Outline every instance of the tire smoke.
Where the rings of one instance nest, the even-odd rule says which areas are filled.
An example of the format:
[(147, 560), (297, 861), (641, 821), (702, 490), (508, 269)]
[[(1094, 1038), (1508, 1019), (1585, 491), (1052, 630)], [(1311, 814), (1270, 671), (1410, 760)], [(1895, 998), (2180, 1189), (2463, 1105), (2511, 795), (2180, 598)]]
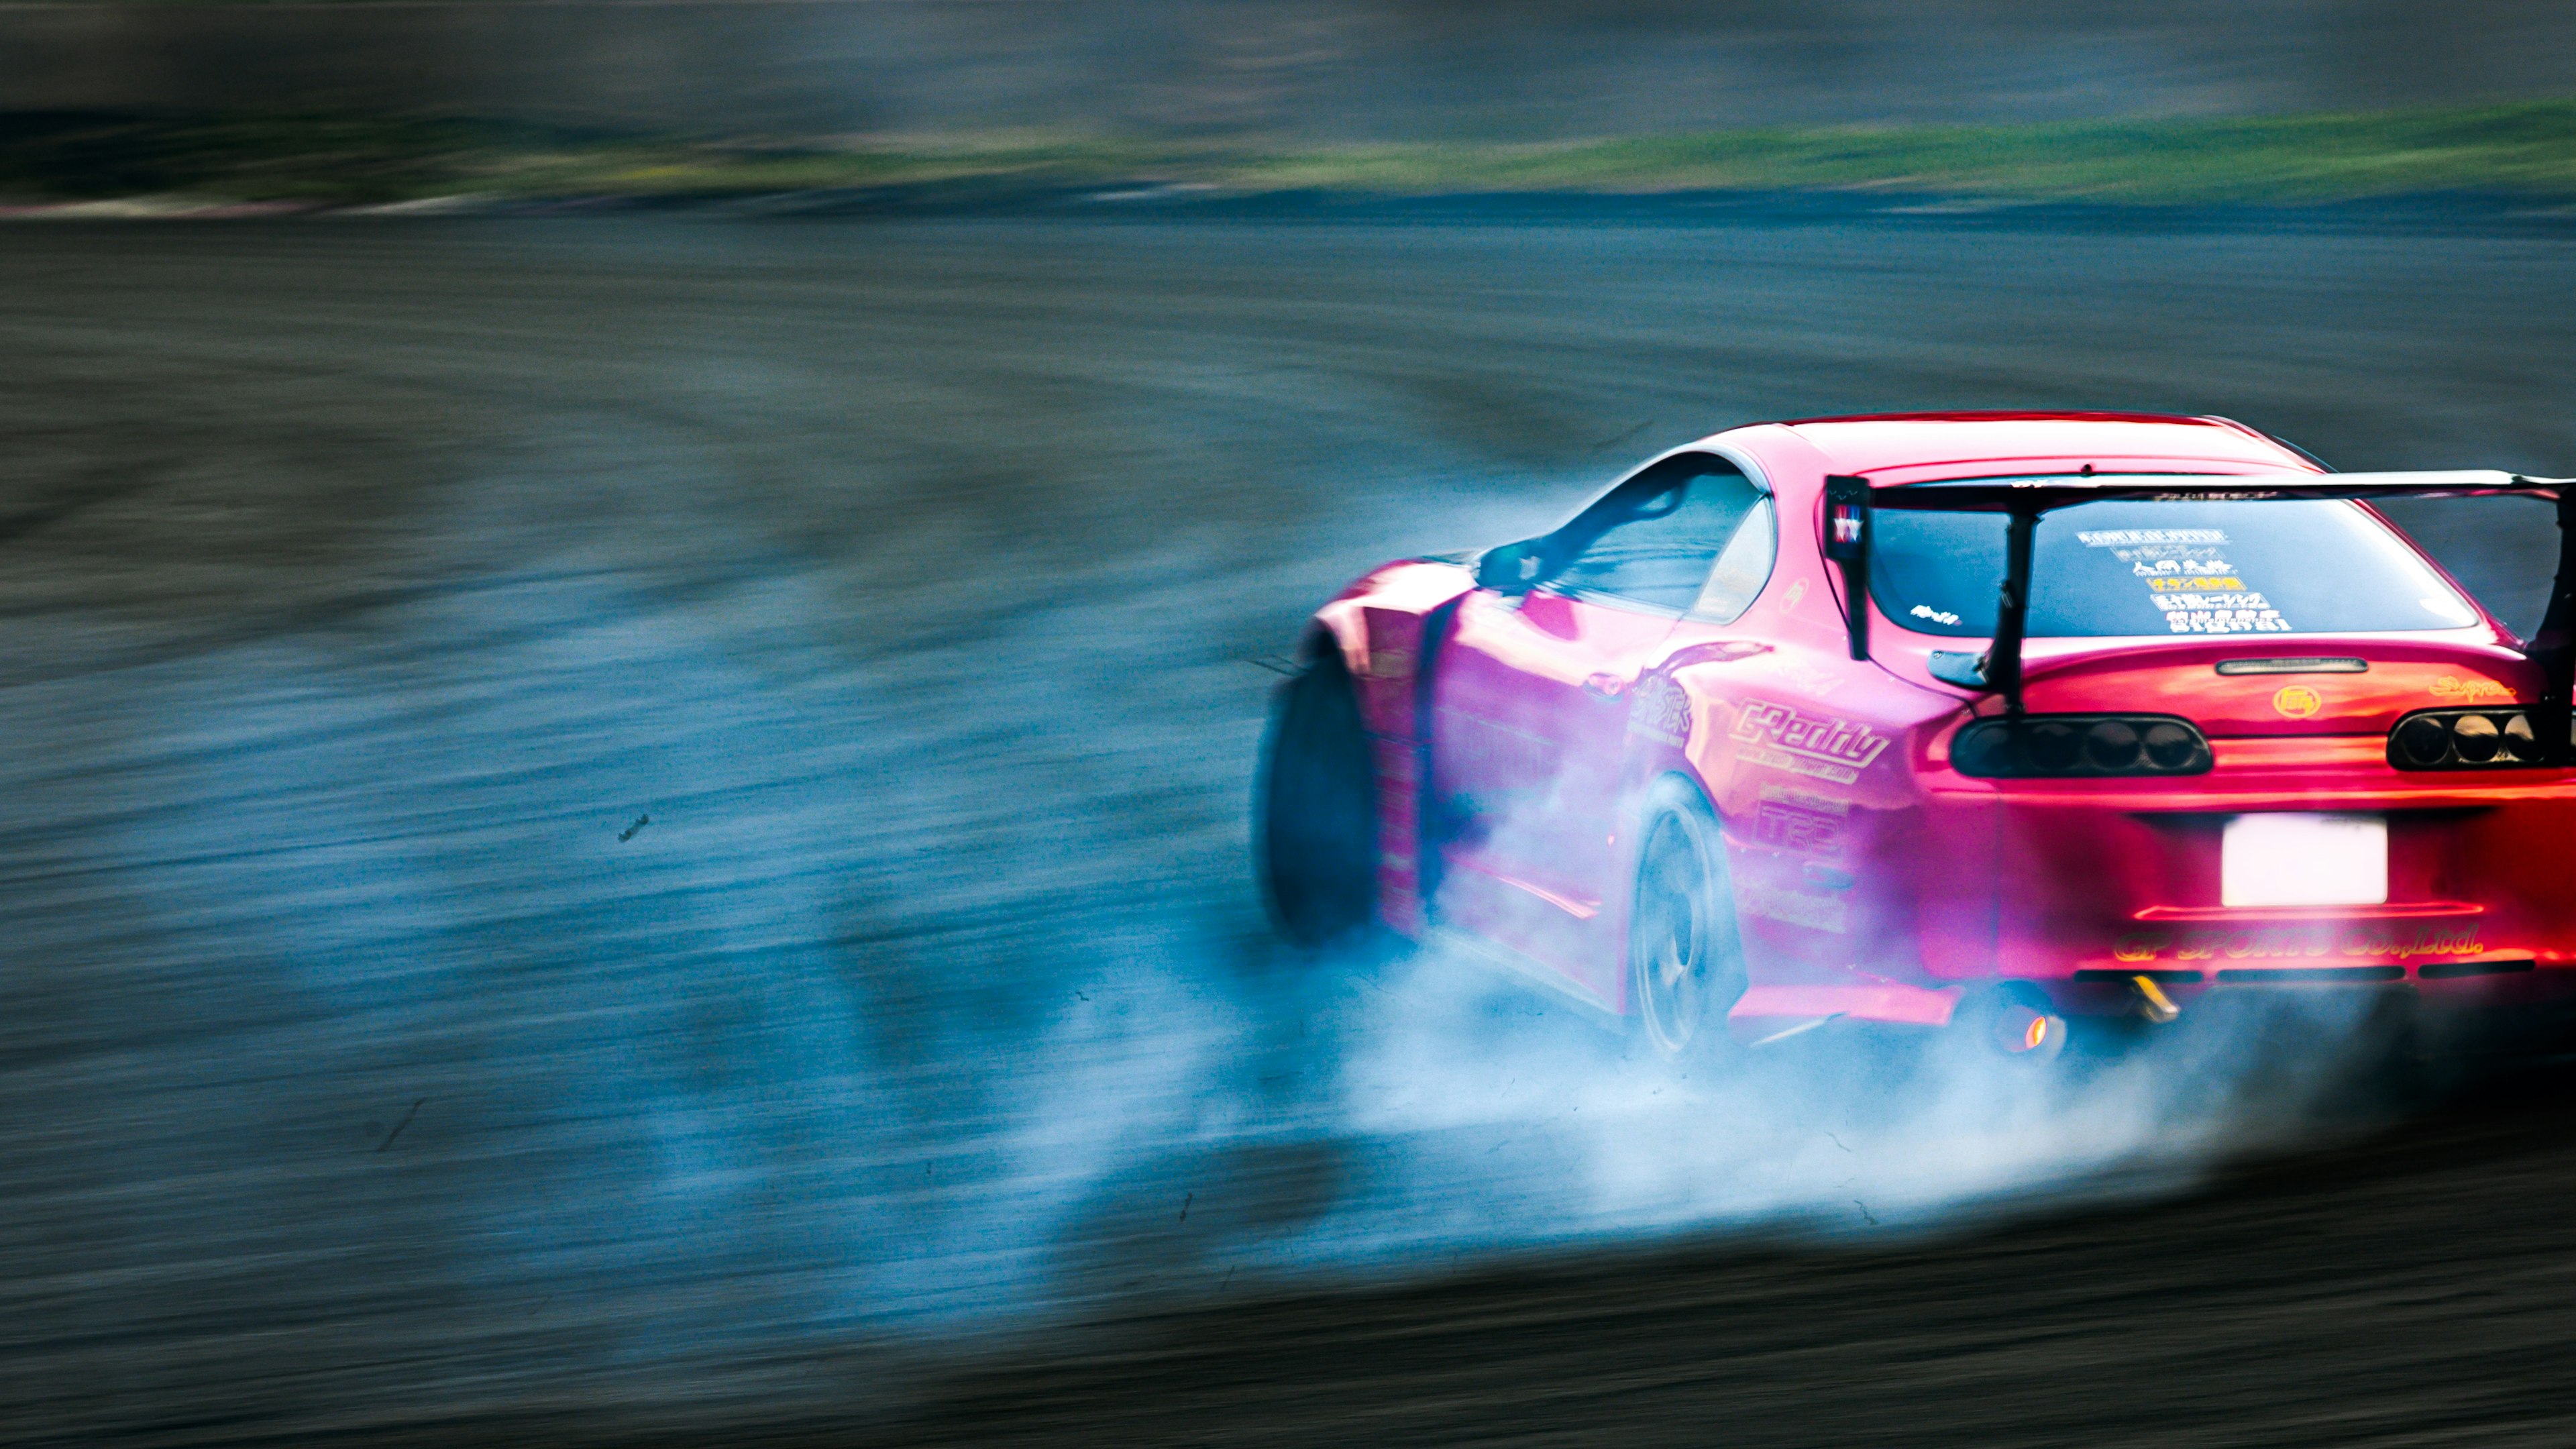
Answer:
[[(1182, 553), (984, 637), (854, 664), (802, 641), (794, 624), (828, 606), (794, 575), (674, 604), (579, 571), (500, 578), (401, 607), (362, 637), (252, 644), (126, 677), (111, 708), (142, 729), (117, 773), (78, 782), (114, 829), (82, 868), (111, 882), (159, 974), (62, 981), (65, 1008), (165, 1012), (170, 1044), (21, 1071), (11, 1110), (63, 1124), (24, 1164), (61, 1205), (0, 1228), (0, 1252), (48, 1252), (66, 1281), (119, 1271), (222, 1298), (230, 1329), (179, 1373), (197, 1395), (273, 1411), (280, 1364), (308, 1356), (307, 1402), (393, 1414), (416, 1393), (494, 1410), (570, 1397), (675, 1411), (759, 1391), (791, 1404), (811, 1360), (932, 1349), (1134, 1305), (1431, 1270), (1536, 1248), (1727, 1231), (1826, 1239), (1937, 1229), (2074, 1195), (2170, 1189), (2215, 1155), (2297, 1124), (2352, 1033), (2331, 1019), (2213, 1033), (2055, 1084), (2000, 1063), (1827, 1029), (1719, 1062), (1675, 1068), (1438, 948), (1381, 959), (1303, 956), (1269, 941), (1249, 892), (1243, 807), (1268, 677), (1193, 645), (1187, 601), (1205, 566)], [(74, 1294), (22, 1296), (11, 1400), (97, 1426), (101, 1406), (65, 1396), (93, 1336), (133, 1308)], [(395, 1397), (365, 1378), (388, 1355), (433, 1365)], [(245, 1284), (242, 1262), (293, 1265)]]

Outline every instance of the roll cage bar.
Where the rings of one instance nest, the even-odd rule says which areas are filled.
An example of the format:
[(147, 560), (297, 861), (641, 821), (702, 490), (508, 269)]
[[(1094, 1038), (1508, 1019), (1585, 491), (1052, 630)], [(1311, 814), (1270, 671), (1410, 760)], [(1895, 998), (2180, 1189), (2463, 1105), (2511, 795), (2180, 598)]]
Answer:
[(2023, 714), (2023, 657), (2036, 523), (2044, 513), (2097, 501), (2258, 501), (2288, 499), (2380, 499), (2417, 497), (2534, 496), (2554, 501), (2560, 541), (2558, 566), (2543, 622), (2523, 652), (2543, 668), (2543, 695), (2531, 718), (2547, 764), (2571, 764), (2571, 697), (2576, 695), (2576, 479), (2542, 478), (2491, 470), (2257, 475), (2094, 474), (2088, 465), (2080, 474), (1877, 487), (1861, 474), (1826, 478), (1824, 554), (1843, 571), (1851, 659), (1868, 659), (1869, 571), (1873, 512), (1884, 509), (2006, 514), (2006, 575), (1999, 585), (1997, 627), (1985, 654), (1940, 673), (1950, 683), (2002, 693), (2008, 716)]

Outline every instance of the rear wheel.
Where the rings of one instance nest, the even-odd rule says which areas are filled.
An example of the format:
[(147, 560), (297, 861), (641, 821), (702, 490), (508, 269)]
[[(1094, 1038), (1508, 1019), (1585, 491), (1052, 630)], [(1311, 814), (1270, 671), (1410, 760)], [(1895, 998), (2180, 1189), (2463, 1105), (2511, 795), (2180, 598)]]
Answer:
[(1261, 849), (1261, 877), (1274, 922), (1284, 938), (1303, 947), (1325, 946), (1355, 937), (1374, 921), (1377, 902), (1377, 801), (1374, 764), (1349, 673), (1337, 652), (1327, 652), (1281, 688), (1274, 711), (1261, 785), (1256, 836)]
[(1679, 781), (1660, 784), (1644, 820), (1629, 938), (1631, 1012), (1640, 1036), (1658, 1053), (1673, 1058), (1704, 1049), (1722, 1036), (1724, 1016), (1745, 989), (1746, 979), (1730, 883), (1717, 822), (1694, 790)]

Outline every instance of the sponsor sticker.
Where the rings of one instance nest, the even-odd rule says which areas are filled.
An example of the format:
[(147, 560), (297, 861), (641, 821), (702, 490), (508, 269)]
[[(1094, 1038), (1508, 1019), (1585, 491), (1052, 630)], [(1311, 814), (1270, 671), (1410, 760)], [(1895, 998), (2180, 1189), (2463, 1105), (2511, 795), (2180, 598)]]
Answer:
[(1733, 734), (1742, 743), (1737, 756), (1747, 761), (1845, 785), (1857, 783), (1860, 770), (1872, 763), (1888, 745), (1888, 737), (1867, 726), (1831, 716), (1807, 715), (1790, 706), (1753, 700), (1743, 705), (1736, 719)]
[(2291, 632), (2292, 627), (2262, 594), (2251, 592), (2232, 595), (2185, 594), (2153, 596), (2153, 601), (2163, 613), (2170, 633), (2225, 635), (2264, 632)]
[(2091, 548), (2106, 549), (2143, 581), (2151, 602), (2161, 611), (2170, 633), (2216, 635), (2292, 631), (2292, 626), (2260, 591), (2252, 589), (2222, 554), (2228, 539), (2223, 529), (2100, 529), (2078, 532), (2078, 539)]
[(1847, 927), (1846, 901), (1838, 897), (1815, 895), (1754, 883), (1746, 883), (1738, 886), (1736, 897), (1739, 910), (1744, 913), (1826, 933), (1845, 934)]
[(1643, 680), (1632, 694), (1628, 726), (1629, 733), (1679, 747), (1687, 743), (1691, 725), (1690, 702), (1686, 691), (1667, 676), (1653, 675)]
[(1851, 805), (1848, 800), (1786, 785), (1764, 784), (1758, 790), (1757, 798), (1761, 801), (1782, 803), (1838, 817), (1849, 815)]
[(2272, 698), (2273, 706), (2280, 715), (2289, 719), (2306, 719), (2316, 714), (2322, 708), (2323, 700), (2318, 691), (2306, 685), (2287, 685), (2276, 691)]
[(1830, 813), (1797, 803), (1767, 799), (1758, 803), (1753, 821), (1753, 835), (1758, 843), (1782, 850), (1829, 857), (1841, 856), (1845, 846), (1845, 821), (1839, 813)]
[(2213, 927), (2181, 931), (2150, 930), (2123, 934), (2112, 943), (2115, 959), (2128, 962), (2317, 958), (2332, 955), (2357, 958), (2477, 955), (2486, 952), (2475, 925), (2412, 924), (2399, 922), (2320, 927), (2302, 925), (2250, 928)]
[(2228, 541), (2223, 530), (2206, 528), (2177, 528), (2173, 529), (2125, 529), (2081, 531), (2077, 536), (2086, 546), (2100, 548), (2143, 548), (2163, 550), (2223, 545)]

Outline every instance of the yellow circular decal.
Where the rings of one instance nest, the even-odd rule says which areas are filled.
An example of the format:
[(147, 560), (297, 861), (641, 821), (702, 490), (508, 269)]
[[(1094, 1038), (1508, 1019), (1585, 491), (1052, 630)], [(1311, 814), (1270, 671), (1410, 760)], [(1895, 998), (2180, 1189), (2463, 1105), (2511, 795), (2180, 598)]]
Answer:
[(2302, 685), (2289, 685), (2278, 690), (2273, 697), (2272, 703), (2277, 712), (2286, 718), (2305, 719), (2317, 713), (2322, 706), (2322, 698), (2315, 689)]

